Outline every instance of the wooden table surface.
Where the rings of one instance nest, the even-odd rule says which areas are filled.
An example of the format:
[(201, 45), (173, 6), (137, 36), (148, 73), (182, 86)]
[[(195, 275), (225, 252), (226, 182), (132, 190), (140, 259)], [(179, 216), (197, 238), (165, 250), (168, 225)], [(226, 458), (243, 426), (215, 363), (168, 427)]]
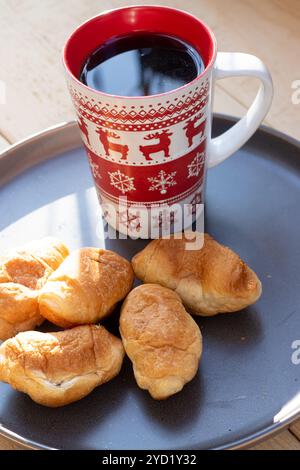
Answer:
[[(71, 103), (66, 88), (61, 60), (61, 49), (69, 33), (80, 23), (104, 10), (128, 4), (139, 4), (143, 2), (134, 0), (63, 0), (44, 0), (40, 3), (36, 0), (0, 0), (0, 64), (0, 149), (56, 123), (74, 119)], [(273, 76), (275, 93), (272, 107), (265, 120), (266, 124), (300, 140), (300, 104), (293, 104), (292, 95), (292, 83), (296, 80), (300, 80), (299, 55), (300, 31), (300, 0), (294, 0), (157, 0), (153, 2), (149, 0), (145, 3), (161, 4), (185, 9), (201, 18), (214, 30), (220, 51), (242, 51), (258, 55), (268, 66)], [(217, 82), (215, 98), (215, 111), (237, 116), (243, 115), (256, 93), (257, 83), (255, 79), (235, 78)], [(282, 432), (255, 447), (262, 450), (275, 449), (300, 449), (300, 420)], [(0, 449), (22, 449), (20, 446), (0, 436)]]

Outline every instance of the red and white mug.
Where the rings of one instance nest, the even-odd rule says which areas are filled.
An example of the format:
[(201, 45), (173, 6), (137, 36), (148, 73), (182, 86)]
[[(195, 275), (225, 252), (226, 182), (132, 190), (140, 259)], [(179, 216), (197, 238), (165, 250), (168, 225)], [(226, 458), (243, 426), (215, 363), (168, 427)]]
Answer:
[[(165, 214), (170, 221), (170, 210), (174, 222), (183, 219), (176, 212), (187, 206), (189, 214), (194, 216), (199, 203), (203, 203), (206, 169), (215, 166), (230, 156), (248, 140), (258, 127), (265, 116), (272, 102), (273, 90), (271, 77), (265, 65), (255, 56), (243, 53), (217, 53), (217, 44), (212, 31), (196, 17), (184, 11), (162, 6), (140, 6), (125, 7), (105, 12), (89, 20), (77, 28), (68, 39), (64, 49), (64, 63), (67, 73), (68, 86), (76, 111), (83, 141), (86, 148), (98, 196), (107, 222), (121, 232), (132, 236), (149, 237), (149, 225), (160, 230)], [(80, 82), (78, 78), (83, 64), (88, 56), (100, 45), (113, 37), (140, 31), (150, 31), (175, 36), (190, 44), (200, 53), (205, 65), (205, 70), (191, 82), (172, 91), (156, 95), (137, 97), (116, 96), (94, 90)], [(255, 99), (244, 117), (225, 133), (215, 138), (211, 139), (212, 102), (215, 80), (233, 76), (253, 76), (259, 78), (261, 86)], [(190, 225), (190, 218), (185, 218), (184, 225)]]

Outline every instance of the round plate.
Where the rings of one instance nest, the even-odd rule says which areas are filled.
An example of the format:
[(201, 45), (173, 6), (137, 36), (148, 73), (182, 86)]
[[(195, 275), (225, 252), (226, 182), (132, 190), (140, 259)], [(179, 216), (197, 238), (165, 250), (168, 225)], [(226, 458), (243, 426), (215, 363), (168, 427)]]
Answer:
[[(154, 401), (147, 392), (140, 390), (135, 383), (130, 362), (126, 359), (120, 375), (110, 382), (96, 389), (87, 398), (63, 408), (49, 409), (36, 404), (28, 397), (1, 383), (0, 388), (0, 420), (2, 433), (35, 448), (86, 449), (188, 449), (233, 448), (248, 444), (286, 424), (300, 410), (300, 400), (294, 399), (291, 413), (288, 406), (300, 389), (300, 366), (294, 365), (292, 359), (292, 343), (300, 337), (300, 245), (299, 241), (300, 169), (299, 144), (273, 131), (261, 128), (245, 146), (226, 162), (208, 172), (206, 207), (206, 230), (218, 240), (234, 249), (258, 273), (263, 285), (263, 295), (256, 304), (241, 312), (197, 319), (204, 338), (204, 350), (198, 374), (181, 392), (165, 401)], [(56, 127), (16, 145), (2, 155), (0, 161), (1, 249), (48, 235), (54, 235), (63, 239), (72, 249), (85, 245), (105, 246), (130, 259), (147, 242), (128, 240), (104, 240), (97, 202), (87, 161), (74, 122)], [(219, 117), (214, 120), (215, 133), (224, 132), (234, 121)], [(105, 322), (108, 329), (118, 334), (118, 313)]]

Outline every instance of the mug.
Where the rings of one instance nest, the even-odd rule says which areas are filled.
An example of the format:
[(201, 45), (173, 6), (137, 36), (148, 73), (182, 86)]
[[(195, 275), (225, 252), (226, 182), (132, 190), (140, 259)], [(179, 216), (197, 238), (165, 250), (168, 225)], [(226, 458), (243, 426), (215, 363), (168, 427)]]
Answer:
[[(273, 93), (272, 79), (266, 67), (257, 57), (245, 53), (217, 52), (216, 40), (211, 30), (198, 18), (184, 11), (164, 6), (140, 6), (124, 7), (104, 12), (82, 24), (71, 35), (64, 46), (63, 59), (67, 75), (68, 88), (77, 114), (79, 127), (87, 153), (98, 196), (106, 221), (120, 232), (133, 237), (152, 238), (154, 233), (173, 224), (176, 231), (187, 228), (200, 214), (204, 200), (206, 169), (217, 165), (230, 156), (248, 140), (258, 127), (265, 116), (271, 104)], [(205, 70), (189, 83), (168, 92), (155, 95), (134, 97), (116, 96), (92, 89), (81, 82), (78, 78), (85, 60), (99, 46), (113, 37), (142, 31), (165, 34), (176, 37), (193, 46), (200, 54), (205, 66)], [(257, 95), (245, 116), (223, 134), (215, 138), (211, 137), (213, 91), (216, 80), (233, 76), (255, 76), (261, 83)]]

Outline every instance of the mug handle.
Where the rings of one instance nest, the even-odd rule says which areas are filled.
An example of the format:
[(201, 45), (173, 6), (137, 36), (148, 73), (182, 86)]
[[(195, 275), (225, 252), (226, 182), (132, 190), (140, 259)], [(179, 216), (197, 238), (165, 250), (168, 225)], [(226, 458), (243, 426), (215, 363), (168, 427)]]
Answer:
[(236, 76), (253, 76), (259, 79), (261, 83), (259, 90), (252, 104), (243, 118), (242, 118), (228, 130), (219, 136), (208, 141), (207, 151), (209, 168), (213, 167), (224, 161), (243, 145), (253, 134), (259, 126), (270, 108), (273, 96), (273, 85), (271, 76), (268, 70), (261, 60), (255, 56), (244, 53), (238, 53), (218, 52), (214, 67), (213, 76), (214, 81), (219, 79)]

